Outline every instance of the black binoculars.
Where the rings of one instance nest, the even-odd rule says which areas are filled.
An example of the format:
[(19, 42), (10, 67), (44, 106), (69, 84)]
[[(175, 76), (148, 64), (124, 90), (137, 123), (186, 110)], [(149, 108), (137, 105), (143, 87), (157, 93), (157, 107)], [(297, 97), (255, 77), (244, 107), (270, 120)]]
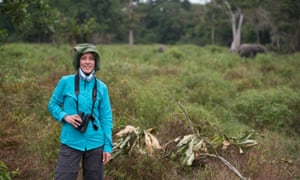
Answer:
[(76, 128), (81, 132), (85, 132), (88, 125), (89, 121), (94, 119), (94, 118), (93, 116), (89, 114), (85, 114), (84, 112), (80, 112), (79, 115), (82, 120), (82, 121), (78, 127)]

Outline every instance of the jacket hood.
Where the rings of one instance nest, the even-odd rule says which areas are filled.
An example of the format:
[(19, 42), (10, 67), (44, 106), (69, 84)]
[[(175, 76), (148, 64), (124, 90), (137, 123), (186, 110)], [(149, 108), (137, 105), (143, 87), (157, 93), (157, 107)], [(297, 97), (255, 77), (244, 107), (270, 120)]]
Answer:
[(100, 55), (95, 45), (87, 43), (83, 43), (85, 44), (77, 44), (73, 49), (73, 64), (74, 68), (78, 71), (78, 70), (80, 66), (80, 57), (85, 53), (86, 53), (90, 52), (94, 54), (95, 62), (95, 71), (99, 70), (100, 68)]

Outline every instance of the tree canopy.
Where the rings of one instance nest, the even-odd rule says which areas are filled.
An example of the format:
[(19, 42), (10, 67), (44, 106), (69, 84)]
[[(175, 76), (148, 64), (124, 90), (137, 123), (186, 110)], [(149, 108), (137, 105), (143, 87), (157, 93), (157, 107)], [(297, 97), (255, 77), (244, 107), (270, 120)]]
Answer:
[[(96, 44), (103, 43), (107, 44), (112, 43), (128, 43), (129, 31), (134, 38), (134, 43), (139, 44), (161, 43), (162, 44), (180, 44), (185, 43), (201, 45), (201, 46), (213, 44), (229, 47), (235, 45), (232, 43), (258, 43), (263, 44), (274, 50), (285, 52), (291, 52), (300, 50), (300, 15), (299, 11), (300, 5), (300, 1), (286, 0), (257, 0), (251, 1), (223, 0), (212, 0), (204, 5), (200, 4), (192, 4), (187, 0), (149, 0), (145, 2), (138, 0), (116, 0), (112, 1), (104, 0), (88, 0), (84, 1), (76, 0), (17, 0), (13, 1), (5, 0), (0, 3), (0, 41), (14, 42), (19, 41), (30, 42), (63, 43), (91, 42)], [(129, 6), (132, 1), (133, 6)]]

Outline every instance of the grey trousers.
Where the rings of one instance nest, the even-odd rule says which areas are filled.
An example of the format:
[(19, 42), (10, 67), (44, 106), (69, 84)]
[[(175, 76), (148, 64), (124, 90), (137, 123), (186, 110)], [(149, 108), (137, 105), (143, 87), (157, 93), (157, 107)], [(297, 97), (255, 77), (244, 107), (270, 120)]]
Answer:
[(76, 180), (78, 175), (80, 160), (82, 160), (83, 179), (86, 180), (102, 180), (103, 178), (103, 172), (104, 168), (103, 161), (103, 151), (102, 147), (88, 151), (79, 151), (62, 144), (60, 147), (60, 150), (56, 169), (55, 180)]

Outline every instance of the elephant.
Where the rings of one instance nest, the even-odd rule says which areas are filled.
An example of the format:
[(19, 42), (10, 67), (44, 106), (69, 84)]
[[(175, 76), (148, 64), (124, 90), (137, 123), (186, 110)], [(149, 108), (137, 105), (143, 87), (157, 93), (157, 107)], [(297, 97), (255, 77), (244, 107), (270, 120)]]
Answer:
[(158, 52), (162, 52), (161, 53), (165, 51), (166, 47), (166, 46), (161, 44), (158, 49)]
[(251, 57), (255, 57), (257, 53), (266, 53), (267, 51), (267, 50), (263, 45), (259, 44), (241, 44), (238, 49), (238, 52), (241, 57), (247, 57), (245, 58)]

